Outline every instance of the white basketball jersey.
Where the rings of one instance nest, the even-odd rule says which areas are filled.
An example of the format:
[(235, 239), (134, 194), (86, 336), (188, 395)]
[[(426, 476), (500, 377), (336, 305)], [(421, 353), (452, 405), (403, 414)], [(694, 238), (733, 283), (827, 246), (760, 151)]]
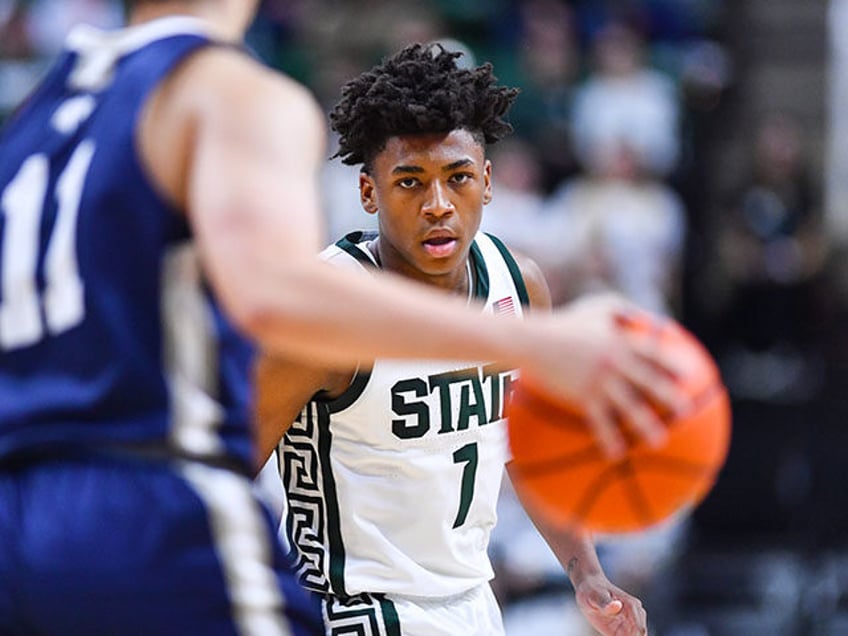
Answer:
[[(503, 408), (517, 371), (499, 369), (485, 362), (380, 359), (369, 372), (359, 372), (343, 395), (332, 401), (311, 401), (280, 444), (280, 471), (289, 501), (285, 527), (303, 584), (313, 590), (345, 597), (365, 592), (430, 597), (458, 594), (492, 578), (493, 573), (487, 554), (490, 532), (496, 521), (496, 504), (508, 451)], [(520, 317), (528, 296), (517, 266), (505, 247), (496, 239), (479, 232), (469, 254), (475, 274), (474, 296), (485, 303), (484, 312)], [(365, 243), (375, 235), (356, 231), (323, 252), (325, 260), (344, 267), (358, 262), (367, 267), (376, 265)]]

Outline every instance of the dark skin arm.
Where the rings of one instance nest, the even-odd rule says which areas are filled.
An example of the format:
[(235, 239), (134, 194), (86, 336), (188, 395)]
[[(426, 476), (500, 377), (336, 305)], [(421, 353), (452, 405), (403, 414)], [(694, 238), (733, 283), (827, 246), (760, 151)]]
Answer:
[(264, 353), (260, 357), (255, 370), (256, 394), (256, 403), (258, 464), (257, 469), (261, 468), (304, 407), (317, 392), (329, 398), (339, 396), (349, 384), (354, 374), (353, 370), (342, 371), (319, 367), (311, 367), (299, 361), (288, 359), (278, 355)]
[[(606, 576), (599, 561), (593, 540), (588, 534), (554, 526), (541, 517), (526, 509), (529, 516), (567, 573), (573, 585), (577, 604), (587, 621), (603, 636), (641, 636), (647, 633), (647, 619), (641, 601), (612, 584)], [(552, 308), (551, 295), (543, 274), (534, 261), (520, 254), (513, 253), (524, 278), (530, 302), (530, 312), (550, 312)]]

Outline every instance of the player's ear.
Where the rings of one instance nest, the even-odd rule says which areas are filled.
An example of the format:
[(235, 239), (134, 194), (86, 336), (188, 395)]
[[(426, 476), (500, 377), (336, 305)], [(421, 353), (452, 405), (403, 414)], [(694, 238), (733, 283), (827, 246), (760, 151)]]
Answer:
[(483, 201), (484, 205), (488, 204), (492, 199), (492, 165), (491, 161), (487, 159), (484, 164), (484, 169), (483, 174), (484, 182)]
[(360, 172), (359, 179), (359, 185), (361, 205), (366, 212), (370, 214), (374, 214), (378, 212), (378, 207), (376, 197), (375, 185), (373, 180), (366, 172)]

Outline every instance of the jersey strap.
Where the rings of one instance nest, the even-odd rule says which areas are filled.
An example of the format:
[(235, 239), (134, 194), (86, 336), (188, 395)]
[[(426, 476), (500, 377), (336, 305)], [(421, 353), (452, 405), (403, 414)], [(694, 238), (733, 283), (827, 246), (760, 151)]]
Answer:
[(375, 259), (366, 246), (367, 242), (377, 238), (377, 233), (373, 231), (356, 231), (348, 234), (336, 242), (336, 246), (343, 250), (366, 268), (373, 267), (379, 267)]
[(514, 282), (519, 299), (523, 306), (528, 307), (530, 303), (529, 297), (524, 279), (520, 271), (520, 269), (513, 256), (500, 239), (491, 234), (485, 233), (485, 234), (497, 248), (506, 264)]

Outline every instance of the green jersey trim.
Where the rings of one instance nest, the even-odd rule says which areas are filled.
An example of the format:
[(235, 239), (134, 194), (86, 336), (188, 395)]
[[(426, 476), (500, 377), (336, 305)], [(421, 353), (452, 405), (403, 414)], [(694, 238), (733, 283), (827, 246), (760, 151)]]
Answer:
[(490, 288), (490, 280), (487, 266), (479, 246), (475, 240), (472, 244), (469, 251), (469, 256), (471, 259), (474, 273), (475, 285), (473, 297), (479, 300), (485, 301), (488, 297)]
[(337, 241), (335, 245), (351, 256), (361, 264), (367, 268), (369, 267), (374, 268), (378, 266), (371, 257), (358, 245), (364, 241), (373, 240), (378, 234), (374, 231), (360, 231), (362, 230), (349, 233)]
[(329, 576), (332, 589), (337, 594), (346, 596), (344, 573), (345, 569), (346, 555), (341, 531), (337, 492), (330, 459), (330, 454), (332, 443), (332, 433), (330, 429), (330, 414), (326, 404), (315, 403), (315, 410), (318, 420), (318, 452), (321, 460), (322, 474), (325, 495), (327, 534), (329, 546)]
[(486, 233), (486, 236), (491, 240), (498, 250), (505, 262), (514, 282), (522, 306), (529, 307), (529, 296), (526, 285), (517, 263), (509, 250), (500, 239), (493, 235)]

